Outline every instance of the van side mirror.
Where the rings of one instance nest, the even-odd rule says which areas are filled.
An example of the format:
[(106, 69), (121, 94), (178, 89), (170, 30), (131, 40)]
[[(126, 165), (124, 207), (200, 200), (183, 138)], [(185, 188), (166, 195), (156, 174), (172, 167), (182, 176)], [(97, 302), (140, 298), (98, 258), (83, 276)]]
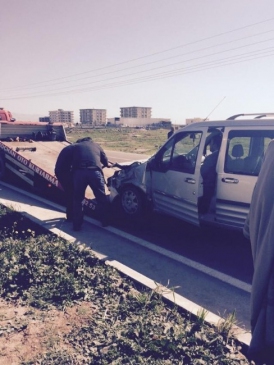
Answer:
[(155, 155), (151, 157), (147, 164), (150, 169), (154, 170), (159, 171), (159, 170), (161, 166), (159, 159), (158, 157), (157, 159), (157, 155)]
[(151, 158), (147, 163), (148, 168), (152, 170), (162, 172), (166, 172), (168, 169), (168, 165), (163, 164), (161, 160), (160, 158), (159, 160), (159, 156), (156, 155), (152, 157)]

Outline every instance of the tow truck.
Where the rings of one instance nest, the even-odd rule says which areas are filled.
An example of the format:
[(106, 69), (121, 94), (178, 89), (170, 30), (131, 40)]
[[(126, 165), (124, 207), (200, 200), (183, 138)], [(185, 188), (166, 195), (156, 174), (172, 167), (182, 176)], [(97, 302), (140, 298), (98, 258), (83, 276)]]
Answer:
[[(67, 138), (63, 124), (25, 121), (17, 121), (12, 116), (11, 112), (0, 107), (0, 180), (6, 180), (12, 183), (20, 183), (20, 187), (35, 192), (44, 197), (56, 200), (62, 202), (64, 198), (63, 195), (63, 188), (54, 173), (55, 164), (60, 151), (70, 143)], [(95, 210), (96, 204), (92, 191), (88, 187), (83, 204), (86, 210), (91, 212)]]

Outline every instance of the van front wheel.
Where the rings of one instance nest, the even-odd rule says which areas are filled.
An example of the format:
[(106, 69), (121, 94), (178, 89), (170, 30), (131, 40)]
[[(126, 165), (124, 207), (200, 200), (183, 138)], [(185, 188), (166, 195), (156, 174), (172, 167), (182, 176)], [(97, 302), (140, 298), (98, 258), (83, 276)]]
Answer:
[(124, 187), (120, 194), (121, 198), (121, 204), (123, 212), (128, 216), (132, 217), (140, 217), (144, 210), (144, 196), (139, 190), (132, 186), (126, 186), (128, 187)]

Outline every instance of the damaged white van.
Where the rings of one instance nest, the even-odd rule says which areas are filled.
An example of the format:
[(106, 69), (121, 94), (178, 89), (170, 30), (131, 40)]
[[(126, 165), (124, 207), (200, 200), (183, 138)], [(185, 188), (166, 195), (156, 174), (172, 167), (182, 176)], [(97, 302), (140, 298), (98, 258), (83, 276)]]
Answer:
[[(274, 137), (274, 118), (274, 113), (262, 113), (260, 114), (239, 114), (222, 121), (207, 121), (195, 123), (178, 130), (159, 150), (155, 155), (144, 163), (136, 162), (128, 166), (119, 166), (121, 169), (108, 179), (111, 200), (119, 198), (123, 212), (132, 217), (139, 216), (149, 207), (161, 213), (173, 216), (196, 225), (203, 223), (214, 224), (231, 228), (242, 229), (249, 209), (252, 194), (267, 146)], [(211, 189), (206, 188), (207, 179), (202, 172), (206, 164), (210, 167), (212, 176), (210, 181)], [(217, 136), (218, 142), (214, 149), (212, 145)], [(210, 191), (211, 196), (205, 196)]]

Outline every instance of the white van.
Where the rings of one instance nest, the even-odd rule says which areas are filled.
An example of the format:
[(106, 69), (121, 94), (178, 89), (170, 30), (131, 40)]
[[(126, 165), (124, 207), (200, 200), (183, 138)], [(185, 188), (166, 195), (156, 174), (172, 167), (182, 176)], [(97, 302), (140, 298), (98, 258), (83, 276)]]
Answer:
[[(119, 170), (108, 181), (111, 199), (120, 197), (121, 206), (125, 214), (133, 217), (141, 215), (143, 210), (150, 206), (157, 211), (197, 225), (204, 223), (214, 224), (242, 230), (249, 208), (252, 194), (267, 146), (274, 137), (274, 119), (269, 119), (270, 115), (274, 116), (274, 112), (265, 114), (257, 114), (254, 119), (241, 119), (256, 115), (250, 114), (242, 114), (234, 116), (222, 121), (209, 121), (194, 123), (179, 130), (161, 147), (157, 153), (144, 163), (134, 163)], [(221, 143), (214, 166), (214, 188), (210, 203), (206, 210), (200, 208), (205, 192), (204, 180), (201, 174), (201, 168), (210, 152), (209, 148), (211, 140), (217, 135), (221, 136)]]

